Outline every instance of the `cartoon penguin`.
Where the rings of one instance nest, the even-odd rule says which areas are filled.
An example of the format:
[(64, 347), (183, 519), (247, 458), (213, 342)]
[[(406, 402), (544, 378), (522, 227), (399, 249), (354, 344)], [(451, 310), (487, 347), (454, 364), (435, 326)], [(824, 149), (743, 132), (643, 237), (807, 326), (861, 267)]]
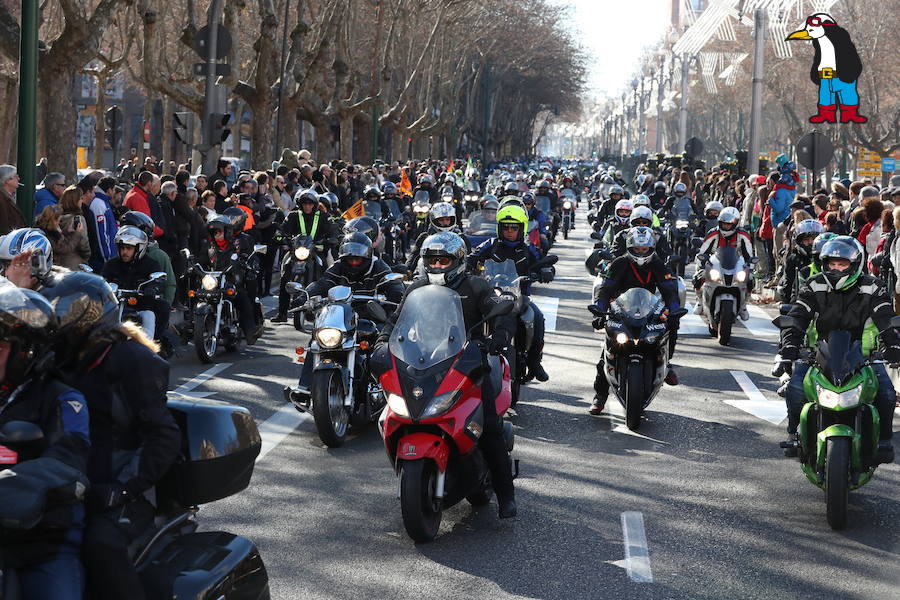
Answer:
[(810, 74), (813, 83), (819, 85), (818, 114), (809, 118), (810, 123), (836, 123), (838, 106), (840, 104), (840, 123), (866, 123), (868, 118), (858, 114), (859, 100), (857, 89), (857, 81), (862, 70), (861, 60), (848, 32), (836, 24), (833, 18), (825, 13), (816, 13), (806, 19), (805, 27), (790, 34), (785, 40), (805, 40), (812, 41), (815, 52)]

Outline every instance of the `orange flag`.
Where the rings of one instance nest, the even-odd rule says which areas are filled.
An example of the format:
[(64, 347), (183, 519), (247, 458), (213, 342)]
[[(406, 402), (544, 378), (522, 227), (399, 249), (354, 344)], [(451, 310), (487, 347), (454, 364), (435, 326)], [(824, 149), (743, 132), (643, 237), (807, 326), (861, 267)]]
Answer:
[(453, 173), (455, 169), (455, 163), (453, 159), (452, 158), (448, 166), (447, 172), (449, 173)]
[(355, 203), (349, 208), (341, 214), (342, 219), (347, 220), (358, 217), (365, 216), (365, 208), (362, 200), (360, 200)]
[(412, 186), (407, 174), (406, 169), (401, 169), (401, 178), (400, 189), (403, 195), (412, 196)]

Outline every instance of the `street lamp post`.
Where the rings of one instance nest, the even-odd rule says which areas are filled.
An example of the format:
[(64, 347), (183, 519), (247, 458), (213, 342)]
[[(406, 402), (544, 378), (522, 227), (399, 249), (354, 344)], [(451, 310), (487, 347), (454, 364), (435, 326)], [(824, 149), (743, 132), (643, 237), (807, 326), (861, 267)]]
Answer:
[(27, 223), (32, 222), (35, 183), (37, 70), (38, 66), (38, 30), (39, 24), (37, 0), (22, 0), (22, 18), (20, 36), (20, 63), (17, 156), (18, 169), (21, 185), (16, 195), (16, 201)]
[(687, 100), (690, 65), (692, 58), (686, 54), (682, 54), (680, 58), (681, 62), (681, 85), (680, 87), (681, 93), (679, 115), (679, 145), (683, 150), (687, 141), (687, 118), (688, 114), (687, 107)]
[(637, 150), (637, 154), (641, 155), (644, 151), (646, 136), (646, 120), (644, 100), (645, 98), (645, 83), (646, 77), (642, 68), (640, 83), (639, 110), (639, 126)]

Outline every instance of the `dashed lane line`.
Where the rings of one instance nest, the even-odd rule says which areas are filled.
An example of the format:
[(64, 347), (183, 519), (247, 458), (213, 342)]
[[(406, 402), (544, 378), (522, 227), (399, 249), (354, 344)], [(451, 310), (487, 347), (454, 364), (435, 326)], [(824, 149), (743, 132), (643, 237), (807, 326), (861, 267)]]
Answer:
[(621, 521), (623, 532), (625, 555), (625, 568), (629, 578), (633, 581), (641, 583), (652, 583), (653, 579), (643, 516), (642, 512), (632, 511), (621, 512)]

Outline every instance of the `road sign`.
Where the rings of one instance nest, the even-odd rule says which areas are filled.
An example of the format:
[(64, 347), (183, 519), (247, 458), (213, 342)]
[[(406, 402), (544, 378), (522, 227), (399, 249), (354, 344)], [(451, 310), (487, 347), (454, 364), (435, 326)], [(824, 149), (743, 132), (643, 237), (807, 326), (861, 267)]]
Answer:
[(887, 158), (882, 158), (881, 163), (881, 168), (882, 172), (892, 172), (896, 171), (896, 158), (891, 157)]
[[(232, 38), (229, 30), (221, 24), (218, 24), (217, 46), (215, 59), (223, 59), (227, 57), (232, 45)], [(210, 30), (209, 26), (205, 26), (198, 30), (196, 35), (194, 48), (201, 58), (207, 59), (207, 50)]]
[(834, 149), (833, 145), (826, 135), (816, 131), (814, 131), (803, 136), (797, 141), (796, 146), (798, 158), (798, 162), (805, 167), (812, 170), (817, 171), (825, 167), (831, 160), (834, 153)]
[(694, 157), (698, 157), (703, 154), (704, 146), (703, 142), (697, 137), (692, 137), (685, 143), (684, 151), (687, 156)]
[(875, 152), (861, 146), (857, 146), (855, 155), (856, 159), (856, 177), (876, 179), (881, 177), (881, 157)]
[[(230, 65), (225, 63), (216, 63), (214, 66), (215, 70), (214, 71), (215, 76), (228, 76), (231, 72)], [(194, 75), (205, 77), (208, 71), (207, 63), (194, 63), (193, 68)]]

